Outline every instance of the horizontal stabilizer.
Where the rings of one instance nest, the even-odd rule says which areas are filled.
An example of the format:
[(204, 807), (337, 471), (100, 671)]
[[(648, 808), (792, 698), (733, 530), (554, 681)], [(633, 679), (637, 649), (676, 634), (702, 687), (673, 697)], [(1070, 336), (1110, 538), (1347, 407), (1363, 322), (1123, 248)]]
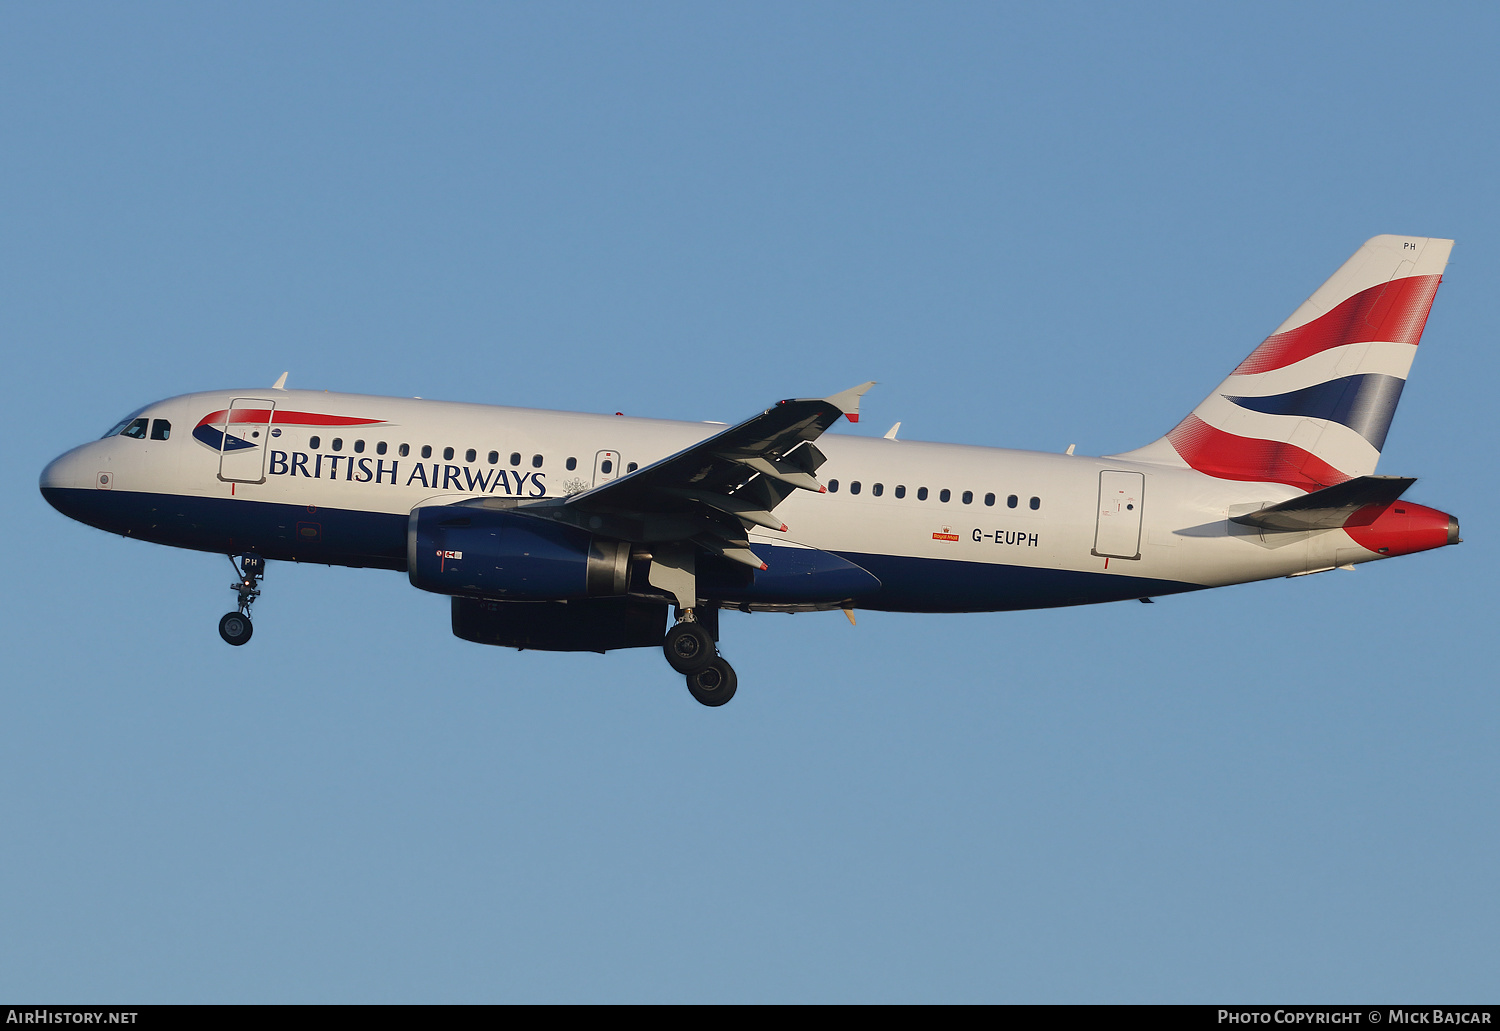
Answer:
[(1243, 515), (1232, 517), (1233, 522), (1272, 531), (1302, 531), (1345, 527), (1353, 513), (1368, 506), (1387, 505), (1397, 500), (1416, 480), (1408, 477), (1371, 475), (1360, 477)]

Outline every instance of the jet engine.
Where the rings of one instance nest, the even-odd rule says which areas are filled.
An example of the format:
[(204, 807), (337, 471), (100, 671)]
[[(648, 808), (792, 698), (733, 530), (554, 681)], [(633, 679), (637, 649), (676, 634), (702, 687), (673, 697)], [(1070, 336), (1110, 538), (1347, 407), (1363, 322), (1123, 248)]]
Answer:
[(408, 569), (410, 582), (419, 589), (451, 596), (522, 601), (551, 601), (624, 596), (629, 589), (630, 543), (597, 537), (585, 531), (508, 511), (454, 505), (420, 507), (411, 512), (408, 528)]

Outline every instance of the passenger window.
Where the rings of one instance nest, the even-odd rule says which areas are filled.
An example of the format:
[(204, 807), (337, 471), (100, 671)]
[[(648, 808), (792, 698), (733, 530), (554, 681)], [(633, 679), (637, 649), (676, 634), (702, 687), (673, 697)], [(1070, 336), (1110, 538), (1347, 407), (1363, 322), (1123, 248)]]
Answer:
[(877, 497), (881, 496), (883, 493), (883, 484), (877, 483), (872, 486), (872, 494)]
[(169, 439), (171, 427), (169, 421), (162, 419), (156, 419), (152, 421), (151, 435), (151, 439), (164, 441)]
[(923, 501), (927, 500), (928, 496), (928, 488), (924, 487), (918, 488), (917, 495), (918, 500)]
[(1040, 497), (1032, 497), (1029, 502), (1031, 510), (1039, 510), (1040, 506)]
[(443, 459), (446, 461), (451, 461), (454, 456), (454, 449), (450, 446), (443, 449)]
[(520, 453), (512, 453), (509, 460), (511, 466), (519, 466), (521, 459)]
[(614, 466), (612, 460), (606, 459), (602, 461), (600, 468), (602, 473), (607, 475), (613, 472)]
[(334, 438), (331, 442), (331, 449), (336, 452), (341, 451), (343, 443), (341, 438)]
[(317, 435), (309, 437), (309, 446), (310, 450), (318, 450), (321, 445), (321, 438)]
[(532, 457), (531, 463), (534, 468), (541, 468), (543, 465), (543, 455), (537, 454)]
[(376, 444), (376, 453), (379, 455), (383, 455), (387, 453), (387, 442), (381, 441)]
[(577, 466), (577, 461), (576, 457), (569, 457), (565, 463), (567, 471), (575, 471)]
[(839, 490), (839, 481), (836, 479), (832, 479), (828, 481), (827, 488), (828, 492), (835, 493)]
[(898, 500), (904, 498), (906, 493), (906, 487), (903, 485), (896, 485), (894, 492), (895, 496)]
[(471, 448), (466, 451), (465, 458), (466, 463), (471, 463), (475, 462), (477, 458), (477, 454), (476, 450)]
[(942, 503), (946, 503), (950, 501), (951, 495), (951, 490), (945, 488), (940, 491), (939, 499)]
[(634, 472), (638, 467), (638, 463), (632, 462), (627, 464), (626, 471), (627, 473)]
[(850, 485), (850, 493), (857, 496), (861, 490), (861, 481), (852, 481)]
[(1017, 507), (1018, 501), (1018, 497), (1015, 495), (1010, 495), (1007, 499), (1007, 507), (1013, 509)]
[(355, 441), (353, 449), (356, 453), (363, 453), (365, 448), (365, 442), (361, 439)]
[(430, 458), (432, 454), (432, 449), (430, 445), (423, 445), (421, 449), (421, 457), (425, 459)]
[(403, 443), (398, 446), (398, 455), (401, 457), (407, 457), (410, 452), (409, 444)]
[(973, 500), (973, 491), (965, 491), (962, 495), (962, 503), (966, 505), (971, 504)]
[(985, 496), (984, 502), (987, 507), (994, 507), (996, 500), (996, 496), (992, 493), (987, 493)]
[(488, 464), (493, 465), (498, 464), (499, 459), (499, 455), (498, 451), (493, 451), (493, 450), (488, 453), (487, 458)]
[(134, 420), (119, 434), (136, 439), (146, 439), (147, 433), (148, 420), (144, 418), (139, 418)]

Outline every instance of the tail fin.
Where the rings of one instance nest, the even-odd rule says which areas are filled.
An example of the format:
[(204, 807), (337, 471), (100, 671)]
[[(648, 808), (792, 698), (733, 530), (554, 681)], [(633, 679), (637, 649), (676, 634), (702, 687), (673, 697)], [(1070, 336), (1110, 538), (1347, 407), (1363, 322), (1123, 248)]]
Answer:
[(1116, 457), (1186, 466), (1223, 479), (1284, 483), (1309, 492), (1374, 472), (1452, 246), (1452, 240), (1383, 235), (1372, 238), (1235, 369), (1221, 385), (1166, 436), (1145, 447)]

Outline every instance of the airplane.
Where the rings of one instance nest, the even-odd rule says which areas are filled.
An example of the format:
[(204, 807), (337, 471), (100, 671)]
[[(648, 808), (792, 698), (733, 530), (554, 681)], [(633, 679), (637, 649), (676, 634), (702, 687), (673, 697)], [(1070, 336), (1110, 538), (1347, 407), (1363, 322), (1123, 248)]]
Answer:
[(736, 694), (737, 675), (718, 650), (719, 612), (874, 610), (914, 612), (1002, 611), (1161, 597), (1218, 586), (1339, 569), (1459, 543), (1459, 522), (1448, 513), (1402, 500), (1413, 478), (1375, 474), (1376, 466), (1450, 252), (1451, 240), (1385, 235), (1370, 239), (1166, 436), (1133, 451), (1094, 457), (896, 439), (899, 423), (882, 438), (824, 433), (842, 417), (857, 422), (866, 383), (821, 399), (786, 399), (733, 426), (288, 389), (285, 372), (273, 387), (193, 393), (148, 404), (124, 418), (103, 437), (56, 457), (40, 476), (40, 492), (63, 515), (126, 537), (230, 556), (238, 605), (220, 620), (219, 633), (232, 646), (248, 643), (268, 559), (404, 571), (415, 588), (450, 597), (452, 633), (468, 642), (564, 652), (658, 646), (698, 702), (717, 707)]

